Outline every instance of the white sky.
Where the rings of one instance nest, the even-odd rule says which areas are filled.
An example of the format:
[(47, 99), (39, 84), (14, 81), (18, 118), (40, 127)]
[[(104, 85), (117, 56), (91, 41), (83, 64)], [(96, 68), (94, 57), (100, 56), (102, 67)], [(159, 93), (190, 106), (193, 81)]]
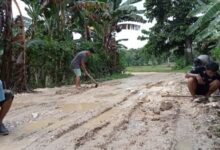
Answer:
[[(139, 23), (140, 26), (141, 24), (141, 29), (139, 31), (131, 30), (123, 30), (116, 35), (116, 39), (118, 40), (119, 39), (128, 39), (128, 41), (122, 41), (121, 44), (122, 44), (129, 48), (129, 49), (132, 48), (140, 48), (144, 46), (147, 42), (147, 41), (148, 40), (144, 41), (137, 40), (138, 36), (144, 35), (141, 32), (141, 30), (149, 30), (149, 28), (150, 28), (155, 24), (153, 23), (147, 23), (143, 24)], [(140, 2), (133, 5), (136, 6), (138, 10), (144, 10), (144, 1), (146, 0), (143, 0)], [(127, 0), (124, 0), (121, 2), (125, 2)]]
[[(27, 12), (25, 10), (25, 6), (24, 2), (20, 1), (22, 0), (17, 0), (17, 2), (21, 10), (21, 12), (23, 16), (31, 18), (27, 15)], [(15, 16), (19, 15), (19, 12), (15, 4), (14, 5), (14, 1), (12, 1), (12, 7), (13, 13), (13, 17), (17, 17)]]
[[(144, 30), (149, 30), (149, 28), (153, 26), (153, 23), (146, 23), (144, 24), (139, 24), (141, 25), (141, 29), (137, 31), (133, 30), (123, 30), (116, 35), (116, 38), (117, 40), (122, 39), (128, 39), (128, 41), (122, 41), (121, 43), (130, 49), (131, 48), (140, 48), (144, 46), (147, 42), (148, 41), (143, 41), (137, 40), (137, 37), (141, 35), (142, 35), (141, 30), (146, 29)], [(22, 11), (22, 15), (28, 17), (27, 13), (24, 8), (25, 8), (25, 4), (22, 1), (18, 0), (17, 1)], [(18, 10), (14, 3), (12, 4), (13, 16), (15, 17), (20, 14), (19, 13)], [(143, 1), (135, 4), (135, 6), (138, 8), (136, 9), (142, 10), (144, 9), (143, 5), (145, 0), (141, 0)], [(123, 2), (125, 1), (127, 0), (123, 0)]]

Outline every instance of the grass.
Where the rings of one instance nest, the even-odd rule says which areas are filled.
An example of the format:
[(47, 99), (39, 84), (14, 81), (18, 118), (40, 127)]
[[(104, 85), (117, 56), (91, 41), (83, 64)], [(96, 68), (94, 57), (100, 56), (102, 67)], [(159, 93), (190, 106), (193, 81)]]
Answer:
[(128, 72), (186, 72), (192, 68), (189, 66), (186, 67), (182, 69), (178, 70), (175, 70), (171, 67), (173, 66), (163, 65), (157, 65), (153, 66), (135, 66), (127, 67), (126, 70)]
[[(185, 69), (177, 70), (173, 70), (173, 69), (170, 65), (170, 67), (166, 65), (157, 65), (155, 66), (135, 66), (127, 67), (126, 69), (126, 73), (115, 73), (109, 76), (104, 77), (97, 79), (98, 82), (109, 81), (109, 80), (120, 79), (130, 77), (132, 76), (131, 72), (186, 72), (192, 68), (190, 66), (183, 68)], [(91, 82), (90, 79), (89, 81), (84, 81), (86, 82), (84, 83)]]

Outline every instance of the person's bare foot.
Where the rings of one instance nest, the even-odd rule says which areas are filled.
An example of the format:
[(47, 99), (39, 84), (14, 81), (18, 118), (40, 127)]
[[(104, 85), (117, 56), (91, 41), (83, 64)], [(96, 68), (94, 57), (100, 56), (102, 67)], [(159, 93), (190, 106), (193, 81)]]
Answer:
[(196, 96), (191, 96), (193, 97), (189, 100), (193, 101), (198, 97)]
[(208, 101), (208, 97), (204, 96), (200, 96), (196, 98), (193, 100), (193, 101), (197, 103), (201, 103), (206, 102)]
[(208, 101), (209, 99), (209, 102), (216, 102), (220, 99), (217, 97), (209, 97)]
[(77, 86), (76, 89), (79, 90), (81, 89), (81, 86)]

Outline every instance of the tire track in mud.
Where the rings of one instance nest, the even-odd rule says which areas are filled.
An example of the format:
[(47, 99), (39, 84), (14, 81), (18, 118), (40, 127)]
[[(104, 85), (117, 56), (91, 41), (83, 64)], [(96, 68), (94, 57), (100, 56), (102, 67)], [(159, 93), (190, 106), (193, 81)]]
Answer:
[(119, 105), (124, 102), (128, 100), (128, 96), (129, 97), (137, 93), (139, 91), (137, 90), (136, 90), (127, 96), (121, 101), (108, 108), (107, 108), (98, 114), (99, 115), (94, 116), (91, 118), (85, 121), (78, 124), (72, 125), (74, 126), (70, 126), (70, 128), (66, 130), (65, 130), (61, 133), (54, 136), (55, 139), (57, 139), (64, 135), (65, 134), (75, 129), (76, 129), (84, 124), (88, 122), (92, 119), (96, 118), (105, 113), (109, 111), (118, 105)]
[[(111, 119), (113, 118), (104, 119), (104, 121), (101, 125), (97, 126), (96, 126), (90, 130), (86, 132), (85, 133), (84, 135), (80, 137), (75, 140), (77, 142), (71, 141), (71, 143), (74, 143), (70, 149), (78, 149), (82, 147), (85, 144), (89, 142), (94, 139), (97, 134), (103, 130), (106, 130), (106, 128), (113, 128), (113, 132), (114, 131), (119, 128), (125, 125), (128, 121), (133, 112), (140, 107), (140, 104), (141, 106), (143, 102), (142, 102), (144, 98), (140, 99), (133, 99), (132, 100), (133, 96), (137, 96), (135, 95), (134, 94), (131, 98), (130, 96), (129, 99), (123, 103), (121, 103), (119, 107), (122, 107), (130, 100), (137, 102), (132, 106), (130, 111), (126, 112), (120, 112), (119, 116), (117, 116), (117, 120), (120, 119), (120, 122), (116, 125), (112, 126), (114, 120)], [(112, 116), (114, 114), (114, 110), (113, 112)], [(93, 122), (95, 121), (97, 120), (93, 120)], [(116, 107), (112, 108), (115, 109), (115, 108)], [(121, 109), (120, 111), (122, 111)], [(94, 119), (96, 119), (95, 117)], [(114, 119), (116, 119), (115, 117)], [(113, 133), (112, 131), (111, 133)]]
[[(138, 91), (139, 90), (134, 90), (128, 95), (120, 101), (115, 104), (112, 105), (112, 106), (105, 109), (94, 116), (90, 117), (89, 119), (87, 118), (83, 121), (79, 123), (75, 124), (73, 122), (73, 124), (69, 126), (64, 129), (61, 129), (61, 131), (53, 130), (54, 131), (49, 131), (41, 136), (45, 138), (39, 138), (35, 140), (23, 149), (28, 149), (36, 146), (32, 146), (34, 145), (41, 145), (39, 146), (44, 147), (48, 145), (48, 143), (52, 143), (66, 134), (72, 131), (77, 129), (88, 122), (95, 118), (96, 118), (109, 111), (126, 101), (127, 101), (130, 96), (135, 95)], [(39, 143), (41, 144), (36, 144)], [(57, 132), (59, 133), (56, 133)]]
[[(96, 126), (90, 130), (86, 132), (85, 133), (84, 135), (75, 139), (75, 141), (71, 141), (71, 143), (76, 143), (73, 145), (74, 149), (77, 149), (82, 146), (86, 143), (93, 139), (96, 135), (97, 134), (103, 129), (103, 130), (110, 125), (113, 120), (109, 119), (105, 120), (104, 118), (104, 122), (100, 125)], [(137, 94), (138, 90), (135, 90), (133, 91), (120, 102), (114, 105), (112, 108), (96, 117), (93, 118), (84, 124), (84, 125), (89, 124), (92, 122), (96, 121), (97, 118), (97, 123), (99, 119), (98, 118), (99, 117), (105, 116), (105, 114), (117, 108), (122, 106), (134, 96)], [(121, 126), (128, 121), (127, 120), (127, 119), (126, 120), (122, 120), (122, 122), (118, 125)], [(133, 111), (132, 110), (137, 108), (135, 104), (135, 108), (132, 108), (131, 113), (130, 111), (129, 116), (131, 115)], [(125, 115), (119, 114), (125, 118), (128, 118)], [(83, 124), (82, 126), (79, 127), (83, 127)], [(134, 102), (136, 100), (135, 98)], [(138, 102), (137, 102), (138, 104), (140, 103)], [(115, 111), (111, 112), (114, 113), (114, 112)], [(72, 147), (70, 148), (73, 149)]]
[[(89, 145), (92, 145), (92, 149), (94, 148), (107, 149), (112, 147), (117, 148), (117, 146), (112, 146), (113, 144), (120, 145), (119, 141), (125, 133), (123, 132), (129, 132), (129, 129), (132, 129), (135, 122), (134, 118), (140, 111), (136, 111), (142, 108), (144, 104), (149, 103), (146, 101), (142, 102), (136, 98), (140, 92), (144, 91), (145, 96), (148, 95), (147, 98), (153, 98), (151, 101), (155, 101), (151, 94), (157, 98), (160, 90), (167, 85), (170, 80), (164, 79), (163, 81), (155, 82), (156, 78), (148, 81), (143, 79), (141, 84), (140, 79), (138, 83), (142, 86), (133, 86), (130, 82), (120, 86), (124, 93), (117, 99), (110, 103), (108, 103), (109, 98), (105, 100), (106, 104), (103, 103), (100, 108), (95, 111), (91, 110), (85, 112), (87, 113), (81, 115), (79, 111), (75, 114), (75, 112), (56, 116), (59, 121), (52, 122), (49, 126), (44, 127), (36, 133), (36, 132), (27, 136), (26, 135), (26, 143), (23, 149), (43, 149), (45, 150), (50, 148), (59, 150), (68, 148), (73, 149), (82, 149)], [(91, 124), (92, 120), (94, 120), (98, 118), (104, 114), (108, 114), (114, 110), (118, 108), (125, 107), (131, 102), (128, 101), (137, 101), (138, 103), (135, 102), (135, 105), (118, 113), (119, 120), (112, 120), (108, 117), (105, 122), (98, 123), (98, 126), (93, 126), (85, 131), (83, 131), (86, 124)], [(159, 125), (162, 126), (164, 122), (156, 121), (155, 125)], [(47, 114), (49, 117), (57, 114), (57, 110), (52, 114)], [(44, 106), (42, 105), (36, 106), (39, 107), (47, 107), (45, 103)], [(66, 136), (70, 142), (65, 143)], [(114, 131), (107, 134), (110, 131), (104, 131), (105, 129), (110, 130)], [(130, 143), (129, 136), (125, 136), (125, 137)], [(42, 95), (39, 102), (43, 102)], [(20, 142), (25, 143), (25, 138)], [(103, 143), (103, 138), (108, 139)], [(128, 90), (131, 86), (133, 90)], [(139, 138), (139, 136), (134, 135), (134, 137)], [(65, 93), (64, 96), (70, 96)], [(103, 92), (107, 92), (106, 90), (102, 90)], [(54, 97), (50, 100), (54, 101)], [(149, 115), (148, 111), (145, 115)], [(104, 134), (106, 136), (99, 137)], [(53, 108), (48, 106), (48, 109)], [(177, 119), (179, 114), (178, 113), (176, 117)], [(151, 117), (146, 119), (151, 120)], [(148, 125), (144, 126), (145, 127), (149, 127)], [(130, 91), (128, 93), (124, 91)], [(151, 108), (151, 102), (149, 105)], [(153, 122), (149, 124), (153, 125)], [(118, 139), (117, 136), (121, 136)], [(31, 140), (27, 140), (29, 137)], [(61, 146), (57, 145), (59, 144), (60, 142)], [(101, 87), (104, 88), (109, 88), (107, 87)], [(147, 134), (149, 132), (146, 130)], [(99, 89), (96, 90), (99, 92)], [(158, 134), (155, 135), (158, 137)], [(59, 99), (61, 98), (55, 97)], [(153, 133), (150, 134), (154, 135)], [(108, 86), (108, 84), (105, 85)], [(152, 132), (152, 130), (149, 131)]]
[[(196, 149), (194, 146), (194, 138), (195, 132), (193, 128), (193, 126), (191, 122), (192, 120), (188, 117), (186, 117), (186, 114), (180, 110), (176, 119), (176, 124), (174, 129), (175, 135), (174, 133), (174, 138), (170, 148), (172, 150), (180, 150), (184, 148), (187, 149)], [(189, 134), (190, 131), (191, 135), (191, 136), (186, 134)], [(200, 148), (196, 148), (198, 149)]]
[[(154, 130), (149, 130), (149, 128), (153, 125), (164, 127), (164, 123), (165, 125), (166, 123), (166, 118), (163, 118), (160, 123), (160, 121), (155, 120), (149, 116), (149, 112), (153, 112), (152, 111), (149, 106), (148, 108), (149, 102), (154, 101), (154, 97), (149, 98), (147, 95), (147, 100), (133, 108), (130, 112), (128, 116), (128, 119), (123, 122), (117, 126), (116, 126), (115, 130), (108, 135), (105, 139), (103, 144), (98, 144), (96, 147), (100, 149), (113, 149), (117, 147), (113, 146), (116, 141), (116, 145), (119, 141), (120, 144), (121, 137), (128, 138), (126, 141), (129, 141), (130, 144), (135, 144), (131, 142), (137, 142), (130, 139), (129, 138), (131, 134), (136, 137), (136, 140), (140, 138), (145, 137), (147, 139), (154, 135), (157, 137), (157, 136), (161, 136), (156, 133), (157, 134), (153, 134)], [(145, 115), (142, 116), (140, 121), (138, 121), (138, 124), (142, 126), (142, 128), (133, 131), (129, 131), (137, 116), (136, 115), (140, 113), (138, 112), (143, 112)], [(146, 84), (146, 88), (149, 90), (154, 87), (162, 87), (164, 82), (162, 81), (158, 81), (160, 82)], [(130, 146), (127, 145), (129, 143), (124, 143), (124, 144), (128, 146), (122, 146), (123, 148), (119, 147), (117, 148), (126, 149)], [(146, 94), (149, 94), (149, 92), (152, 94), (158, 94), (157, 91), (153, 90), (152, 89), (153, 93), (146, 91)], [(144, 146), (144, 143), (146, 147), (146, 144), (144, 140), (141, 143), (139, 140), (139, 144)], [(171, 115), (173, 116), (166, 116), (168, 117), (167, 119), (170, 120), (171, 118), (175, 118), (175, 116)], [(159, 128), (158, 129), (162, 132), (163, 132), (163, 129)], [(140, 149), (140, 147), (137, 147), (133, 149)], [(142, 109), (146, 109), (148, 111), (143, 111)], [(165, 136), (166, 132), (161, 134)], [(179, 113), (175, 113), (176, 117)], [(124, 136), (125, 134), (129, 135), (125, 137)], [(148, 135), (148, 132), (150, 132), (150, 135)], [(120, 145), (121, 144), (117, 145), (120, 146)], [(169, 148), (169, 143), (168, 146)]]
[(146, 88), (151, 88), (157, 86), (162, 86), (160, 85), (166, 82), (164, 81), (160, 81), (155, 83), (151, 82), (150, 82), (146, 84)]
[[(187, 149), (192, 150), (196, 149), (200, 150), (204, 149), (207, 150), (211, 150), (212, 148), (212, 143), (210, 139), (207, 135), (204, 134), (204, 128), (202, 132), (196, 129), (199, 126), (204, 123), (201, 119), (197, 120), (198, 114), (198, 110), (202, 109), (196, 106), (199, 104), (194, 104), (190, 99), (182, 98), (175, 99), (175, 97), (172, 98), (168, 98), (168, 99), (172, 99), (172, 101), (176, 101), (176, 112), (173, 118), (171, 131), (172, 130), (173, 131), (172, 140), (169, 150), (180, 150)], [(179, 91), (181, 94), (186, 92), (188, 90), (186, 86), (183, 82), (180, 82), (178, 87), (176, 87), (174, 92), (175, 94), (175, 91)], [(201, 121), (203, 122), (199, 122), (199, 120)]]
[(129, 121), (132, 115), (135, 111), (143, 106), (144, 102), (144, 101), (146, 98), (146, 97), (142, 99), (135, 105), (134, 106), (129, 112), (125, 118), (120, 121), (117, 125), (113, 127), (113, 131), (107, 136), (109, 137), (106, 137), (105, 141), (106, 142), (100, 145), (97, 145), (98, 148), (103, 149), (107, 149), (107, 145), (111, 144), (113, 142), (114, 138), (116, 135), (116, 133), (123, 131), (126, 127), (127, 129), (127, 127), (129, 123)]
[[(14, 103), (12, 103), (12, 107), (13, 109), (9, 112), (14, 112), (23, 110), (27, 111), (27, 107), (28, 109), (32, 107), (36, 107), (40, 106), (39, 107), (43, 106), (48, 107), (46, 106), (51, 106), (52, 103), (52, 106), (57, 103), (57, 97), (58, 99), (62, 99), (64, 97), (62, 96), (59, 98), (56, 96), (59, 95), (66, 95), (64, 96), (78, 95), (83, 93), (89, 90), (91, 88), (84, 88), (83, 91), (78, 92), (76, 91), (72, 91), (72, 88), (68, 88), (65, 90), (56, 90), (55, 92), (51, 92), (54, 94), (49, 93), (51, 94), (46, 94), (43, 92), (39, 92), (40, 95), (39, 95), (37, 100), (34, 101), (32, 100), (21, 106), (15, 107), (13, 107)], [(31, 98), (30, 95), (31, 95), (29, 92), (26, 96), (27, 98)], [(48, 103), (47, 98), (47, 96), (50, 100)], [(34, 93), (36, 92), (32, 93), (33, 94), (36, 94)], [(16, 104), (18, 105), (21, 103)], [(16, 101), (15, 99), (14, 102)], [(19, 97), (18, 98), (19, 100)], [(47, 102), (44, 102), (45, 101)]]
[[(30, 148), (37, 143), (42, 143), (40, 144), (41, 146), (39, 147), (46, 147), (48, 143), (52, 143), (55, 141), (56, 141), (62, 137), (66, 134), (75, 130), (79, 128), (93, 119), (97, 118), (103, 114), (122, 104), (127, 101), (130, 97), (138, 93), (139, 90), (137, 89), (129, 92), (132, 92), (124, 98), (124, 99), (119, 102), (108, 108), (107, 108), (97, 115), (91, 117), (91, 118), (81, 122), (82, 123), (74, 124), (68, 127), (57, 133), (54, 130), (55, 134), (51, 131), (49, 132), (52, 138), (45, 138), (38, 140), (38, 139), (31, 144), (27, 147), (24, 149), (28, 149), (30, 146)], [(83, 145), (88, 141), (94, 137), (101, 129), (106, 127), (110, 124), (108, 123), (107, 123), (93, 129), (87, 133), (85, 133), (85, 135), (81, 137), (79, 137), (76, 143), (76, 148), (78, 148)], [(144, 86), (149, 89), (155, 86), (159, 86), (165, 82), (163, 81), (158, 81), (160, 82), (152, 83), (152, 82), (146, 85)], [(129, 119), (126, 120), (122, 120), (120, 124), (119, 122), (119, 125), (115, 127), (114, 131), (116, 132), (117, 132), (116, 129), (123, 127), (121, 126), (126, 126), (127, 123), (128, 125)], [(134, 107), (130, 112), (127, 118), (130, 118), (133, 112), (138, 109), (138, 107)], [(41, 137), (43, 137), (47, 136), (48, 133), (46, 133), (46, 134)], [(112, 133), (112, 137), (114, 137), (114, 132)], [(45, 140), (47, 144), (43, 144), (44, 142)], [(110, 141), (108, 144), (109, 144), (112, 142)], [(139, 107), (141, 107), (140, 105)], [(85, 140), (86, 139), (88, 140)]]
[[(51, 94), (47, 94), (41, 93), (41, 95), (39, 95), (40, 100), (38, 99), (34, 101), (29, 101), (25, 104), (24, 102), (24, 105), (20, 106), (21, 104), (17, 102), (17, 103), (14, 104), (15, 103), (12, 103), (12, 107), (13, 109), (10, 112), (11, 116), (16, 118), (12, 120), (14, 121), (18, 116), (18, 114), (21, 114), (19, 117), (22, 115), (23, 118), (30, 118), (28, 119), (30, 120), (25, 122), (33, 121), (33, 119), (32, 117), (28, 117), (26, 116), (31, 116), (31, 113), (29, 114), (25, 113), (27, 112), (38, 112), (40, 107), (41, 108), (45, 109), (39, 113), (44, 114), (48, 112), (48, 109), (58, 109), (54, 106), (56, 106), (60, 103), (57, 102), (57, 99), (61, 99), (64, 98), (63, 96), (59, 98), (55, 96), (58, 95), (67, 95), (67, 93), (63, 93), (57, 94), (57, 90), (53, 95)], [(89, 89), (84, 90), (84, 91), (72, 94), (70, 95), (74, 95), (81, 94), (89, 90)], [(49, 101), (44, 97), (49, 97), (50, 99)], [(61, 118), (65, 117), (66, 116), (62, 116)], [(13, 107), (13, 104), (15, 105), (15, 107)], [(68, 93), (71, 91), (67, 91)], [(29, 97), (29, 95), (26, 96)], [(17, 105), (18, 105), (17, 108), (16, 105)]]
[(75, 145), (75, 149), (77, 149), (81, 146), (83, 145), (91, 139), (102, 129), (106, 127), (111, 123), (109, 122), (105, 122), (103, 125), (99, 126), (88, 132), (87, 132), (81, 137), (77, 139)]
[[(52, 120), (50, 119), (51, 113), (48, 113), (51, 108), (54, 113), (53, 115), (58, 116), (53, 120), (58, 120), (60, 125), (61, 121), (66, 118), (73, 113), (67, 115), (65, 114), (63, 115), (56, 111), (56, 106), (60, 103), (56, 100), (59, 99), (63, 99), (65, 94), (66, 97), (69, 93), (57, 93), (57, 88), (51, 89), (50, 89), (49, 93), (45, 93), (48, 91), (37, 92), (40, 94), (36, 96), (35, 93), (30, 94), (30, 93), (18, 95), (18, 96), (13, 104), (16, 106), (12, 105), (12, 109), (9, 113), (11, 122), (10, 124), (6, 124), (11, 132), (9, 136), (5, 138), (7, 140), (6, 144), (10, 141), (15, 141), (13, 145), (19, 145), (20, 149), (24, 149), (25, 146), (28, 145), (34, 141), (32, 140), (46, 135), (50, 132), (51, 132), (47, 129), (54, 125), (54, 121), (49, 121), (46, 125), (44, 120), (45, 118), (47, 123), (47, 119)], [(34, 128), (36, 127), (35, 123), (39, 123), (37, 122), (39, 121), (43, 123), (43, 125), (39, 124), (41, 129), (43, 129), (39, 131), (35, 129), (33, 131), (29, 129), (31, 128), (26, 129), (24, 129), (28, 127), (34, 125), (33, 129)], [(89, 90), (89, 88), (87, 88), (81, 92), (75, 93), (71, 93), (71, 95), (75, 95), (79, 94), (79, 95)], [(38, 114), (37, 118), (33, 117), (33, 116), (32, 112)], [(21, 98), (23, 97), (28, 100), (25, 100), (24, 102), (20, 101), (24, 99)], [(34, 94), (34, 99), (30, 96)], [(24, 143), (26, 144), (21, 145), (20, 142)], [(44, 131), (48, 131), (45, 135)], [(57, 96), (61, 94), (61, 97)], [(35, 128), (39, 129), (39, 126)], [(28, 140), (26, 139), (32, 139), (30, 140), (26, 141)], [(46, 114), (46, 119), (45, 117)], [(7, 145), (6, 148), (7, 150)]]
[[(113, 129), (110, 134), (106, 135), (105, 136), (105, 142), (102, 144), (96, 145), (95, 147), (102, 149), (107, 149), (107, 145), (111, 144), (114, 140), (114, 136), (115, 137), (117, 133), (124, 131), (127, 127), (129, 123), (129, 121), (133, 113), (141, 108), (145, 104), (149, 102), (148, 99), (146, 102), (147, 97), (145, 94), (143, 99), (142, 97), (140, 100), (140, 97), (132, 100), (137, 102), (132, 108), (125, 116), (124, 114), (124, 118), (120, 120), (117, 124), (108, 128), (113, 128)], [(154, 83), (150, 83), (146, 84), (146, 88), (152, 88), (154, 86), (159, 86), (165, 82), (162, 81), (161, 81)], [(77, 142), (77, 146), (74, 148), (77, 149), (85, 144), (90, 142), (90, 140), (95, 137), (95, 134), (92, 134), (94, 135), (90, 137), (90, 139), (88, 139), (79, 145)], [(146, 90), (144, 89), (145, 90), (140, 90), (139, 93), (141, 93)], [(98, 134), (97, 131), (96, 134)]]
[[(186, 102), (182, 101), (182, 99), (175, 100), (175, 97), (171, 98), (165, 98), (163, 99), (169, 99), (169, 101), (172, 99), (173, 102), (175, 102), (175, 113), (174, 113), (172, 118), (173, 120), (171, 121), (172, 125), (170, 130), (172, 130), (173, 131), (172, 140), (168, 149), (171, 150), (177, 150), (188, 149), (190, 150), (195, 149), (192, 144), (193, 144), (192, 141), (194, 140), (192, 135), (196, 134), (195, 133), (195, 131), (192, 126), (193, 126), (193, 121), (191, 117), (190, 118), (190, 114), (187, 110), (190, 108), (186, 108), (185, 104), (190, 102)], [(170, 91), (171, 92), (175, 93), (177, 91), (181, 92), (179, 93), (184, 93), (183, 90), (183, 81), (180, 81), (180, 82), (179, 86)], [(191, 133), (191, 136), (187, 135), (187, 134)]]
[[(122, 111), (120, 108), (120, 107), (124, 107), (124, 105), (128, 104), (130, 105), (129, 99), (131, 101), (135, 100), (134, 101), (137, 99), (132, 99), (136, 94), (137, 92), (135, 91), (131, 93), (133, 94), (128, 94), (131, 96), (127, 96), (127, 98), (120, 102), (114, 107), (110, 110), (94, 118), (93, 118), (75, 130), (71, 133), (69, 133), (69, 137), (67, 136), (63, 137), (66, 139), (65, 142), (70, 143), (72, 144), (62, 145), (62, 148), (59, 148), (57, 149), (77, 149), (84, 145), (86, 143), (93, 139), (98, 133), (99, 135), (100, 130), (105, 130), (106, 127), (109, 127), (110, 124), (116, 120), (112, 120), (112, 118), (108, 115), (112, 115), (114, 116), (118, 114), (120, 117), (117, 116), (117, 121), (119, 117), (124, 118), (126, 118), (124, 113), (126, 113), (125, 111), (121, 112)], [(53, 147), (57, 147), (56, 144), (59, 147), (59, 142), (57, 142), (54, 146), (53, 143), (48, 147), (45, 149), (50, 149)], [(80, 134), (77, 134), (77, 133), (83, 134), (83, 136), (76, 137)], [(70, 137), (70, 134), (75, 135), (77, 136), (75, 137)], [(115, 112), (114, 110), (117, 110), (118, 108), (119, 110)], [(128, 106), (125, 108), (130, 107), (132, 106)], [(138, 100), (137, 103), (139, 104)], [(85, 130), (86, 128), (86, 132)]]
[[(192, 112), (188, 111), (190, 110), (188, 106), (184, 104), (179, 104), (179, 111), (174, 122), (174, 125), (173, 129), (174, 129), (173, 141), (170, 148), (172, 150), (192, 149), (212, 149), (213, 144), (211, 140), (206, 134), (207, 132), (203, 130), (204, 131), (200, 132), (196, 128), (201, 125), (197, 120), (197, 119), (196, 115), (195, 117), (192, 116)], [(192, 103), (188, 101), (188, 105), (192, 105)]]

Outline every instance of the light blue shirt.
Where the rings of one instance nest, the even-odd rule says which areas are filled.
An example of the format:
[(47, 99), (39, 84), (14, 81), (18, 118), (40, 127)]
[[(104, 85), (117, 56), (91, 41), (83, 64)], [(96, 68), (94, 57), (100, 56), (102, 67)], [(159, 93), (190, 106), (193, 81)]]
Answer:
[(1, 80), (0, 81), (0, 102), (4, 101), (5, 99), (5, 95), (3, 87), (3, 84)]

